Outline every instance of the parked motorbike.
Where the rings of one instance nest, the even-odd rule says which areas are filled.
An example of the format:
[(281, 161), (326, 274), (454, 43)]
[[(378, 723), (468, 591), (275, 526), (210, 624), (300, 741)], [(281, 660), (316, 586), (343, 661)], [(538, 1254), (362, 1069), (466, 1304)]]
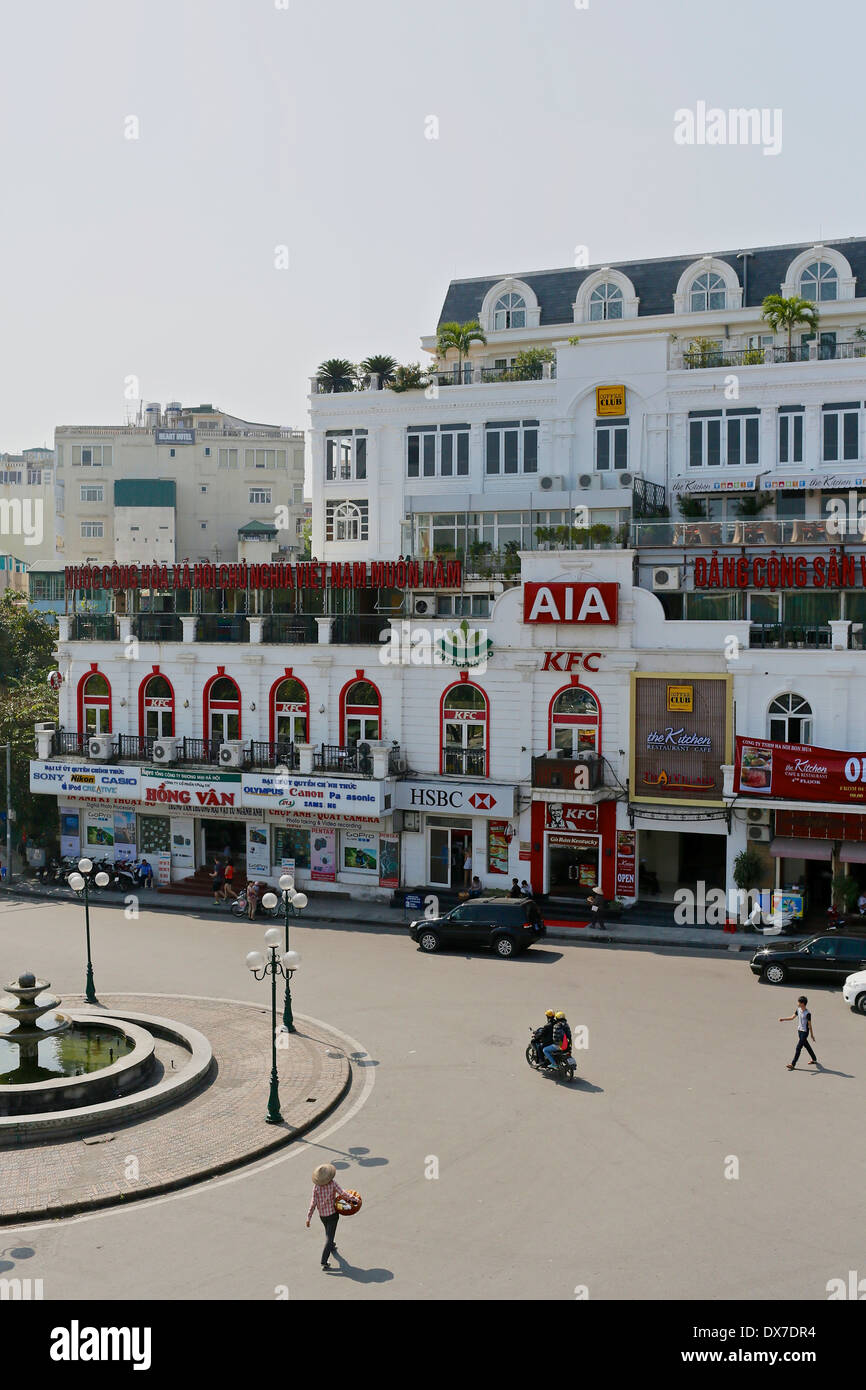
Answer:
[(38, 881), (44, 884), (49, 884), (60, 881), (61, 860), (56, 856), (52, 856), (46, 863), (37, 869), (36, 874)]
[(112, 887), (117, 891), (128, 893), (136, 891), (140, 886), (137, 874), (138, 864), (128, 863), (114, 865), (112, 877)]
[[(541, 1029), (530, 1029), (531, 1039), (525, 1054), (527, 1062), (533, 1069), (544, 1071), (548, 1070), (550, 1065), (547, 1058), (543, 1052), (540, 1039)], [(557, 1053), (554, 1069), (557, 1078), (571, 1082), (574, 1078), (576, 1071), (576, 1064), (570, 1051)]]

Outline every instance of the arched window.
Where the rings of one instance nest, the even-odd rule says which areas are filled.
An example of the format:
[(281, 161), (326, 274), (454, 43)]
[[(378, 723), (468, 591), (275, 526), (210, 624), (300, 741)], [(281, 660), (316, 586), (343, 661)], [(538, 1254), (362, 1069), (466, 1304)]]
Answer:
[(836, 268), (829, 261), (818, 260), (809, 264), (802, 273), (800, 284), (800, 295), (811, 302), (834, 301), (838, 298), (838, 276)]
[(305, 684), (293, 677), (286, 677), (272, 686), (271, 701), (271, 742), (281, 744), (308, 743), (309, 719), (309, 695)]
[(787, 743), (812, 744), (812, 710), (810, 704), (802, 697), (793, 693), (786, 693), (771, 701), (768, 711), (768, 738), (773, 741)]
[(205, 720), (204, 737), (220, 743), (241, 738), (241, 702), (240, 691), (234, 680), (224, 675), (221, 670), (216, 677), (211, 678), (205, 689)]
[(526, 304), (522, 295), (515, 293), (504, 293), (497, 301), (494, 308), (493, 319), (494, 331), (523, 328), (526, 326)]
[(140, 736), (148, 738), (164, 738), (174, 735), (174, 692), (171, 684), (165, 676), (160, 673), (155, 673), (143, 681), (140, 692), (139, 723)]
[(364, 679), (358, 679), (345, 687), (342, 693), (340, 714), (341, 744), (351, 748), (359, 743), (381, 739), (381, 698), (378, 690), (372, 683)]
[(593, 694), (584, 688), (574, 685), (558, 693), (551, 702), (550, 717), (550, 747), (560, 750), (571, 758), (582, 752), (600, 752), (600, 715), (598, 703)]
[(691, 312), (705, 312), (709, 310), (724, 310), (726, 306), (726, 287), (725, 282), (721, 275), (715, 272), (707, 272), (698, 276), (692, 283), (689, 295), (689, 307)]
[(465, 681), (452, 686), (443, 694), (441, 709), (441, 748), (440, 769), (442, 773), (467, 777), (487, 777), (489, 762), (489, 718), (487, 697), (480, 688)]
[(89, 736), (102, 733), (108, 733), (112, 730), (110, 685), (106, 677), (97, 671), (92, 671), (79, 682), (79, 733)]
[(614, 319), (623, 319), (623, 297), (621, 289), (610, 281), (605, 281), (594, 288), (590, 295), (590, 311), (589, 316), (591, 321), (600, 321)]
[(338, 541), (356, 541), (362, 539), (362, 516), (360, 508), (354, 503), (346, 501), (335, 507), (333, 513), (333, 540)]

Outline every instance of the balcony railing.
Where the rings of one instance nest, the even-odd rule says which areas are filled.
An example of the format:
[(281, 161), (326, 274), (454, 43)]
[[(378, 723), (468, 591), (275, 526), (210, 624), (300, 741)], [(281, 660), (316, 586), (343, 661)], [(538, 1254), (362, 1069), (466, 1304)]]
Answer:
[(847, 529), (832, 518), (818, 519), (736, 519), (724, 521), (703, 521), (687, 518), (677, 521), (640, 521), (632, 524), (632, 544), (638, 547), (691, 547), (809, 545), (862, 545), (866, 539), (857, 528)]
[(255, 768), (266, 768), (285, 767), (294, 772), (299, 768), (300, 762), (299, 754), (293, 742), (273, 742), (252, 740), (250, 747), (250, 765)]
[(201, 642), (249, 642), (249, 628), (246, 615), (224, 614), (206, 614), (198, 616), (196, 627), (196, 641)]
[(306, 614), (272, 614), (265, 617), (262, 627), (262, 642), (267, 643), (305, 644), (318, 642), (318, 626), (314, 615)]
[(151, 761), (153, 746), (156, 740), (153, 736), (124, 735), (120, 734), (118, 740), (118, 747), (117, 756), (122, 760), (132, 760)]
[(202, 764), (219, 764), (219, 751), (222, 744), (222, 739), (205, 739), (184, 737), (178, 751), (178, 761), (183, 763)]
[(391, 636), (387, 616), (383, 615), (353, 615), (343, 614), (334, 617), (331, 632), (331, 642), (341, 644), (377, 644), (382, 640), (381, 635), (384, 631), (386, 639)]
[(313, 753), (313, 771), (321, 772), (353, 773), (364, 776), (371, 776), (373, 771), (373, 755), (364, 744), (354, 744), (349, 746), (329, 745), (324, 744)]
[(690, 348), (682, 352), (682, 366), (687, 369), (743, 367), (773, 365), (783, 363), (800, 363), (812, 361), (850, 360), (866, 357), (866, 341), (855, 340), (838, 343), (818, 342), (792, 345), (790, 349), (786, 346), (774, 346), (763, 348)]
[(87, 750), (88, 734), (61, 730), (57, 730), (53, 735), (52, 750), (54, 756), (72, 755), (83, 756)]
[(183, 629), (180, 616), (173, 613), (141, 613), (134, 616), (132, 627), (133, 634), (142, 641), (179, 642), (183, 641)]
[(73, 617), (70, 627), (70, 634), (71, 640), (82, 640), (115, 641), (118, 635), (118, 627), (116, 617), (112, 614), (78, 614)]
[(459, 748), (447, 747), (442, 750), (442, 764), (444, 773), (450, 775), (459, 775), (467, 777), (486, 777), (486, 751), (482, 749), (474, 749), (470, 750)]

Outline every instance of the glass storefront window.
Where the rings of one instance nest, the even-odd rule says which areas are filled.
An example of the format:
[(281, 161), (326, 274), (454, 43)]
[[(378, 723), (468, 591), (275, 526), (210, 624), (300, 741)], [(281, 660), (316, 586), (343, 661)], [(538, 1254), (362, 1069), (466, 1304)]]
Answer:
[(170, 818), (161, 816), (150, 816), (138, 815), (138, 845), (139, 851), (142, 855), (153, 854), (160, 852), (170, 852), (171, 848), (170, 825)]
[(276, 871), (283, 859), (294, 859), (296, 869), (310, 869), (310, 831), (306, 829), (275, 826), (273, 830), (273, 845), (272, 862)]
[(737, 620), (737, 605), (738, 595), (734, 593), (708, 594), (689, 592), (686, 596), (686, 619), (693, 621), (702, 621)]
[(811, 592), (787, 592), (784, 597), (784, 621), (789, 624), (825, 625), (841, 616), (841, 594), (835, 593)]

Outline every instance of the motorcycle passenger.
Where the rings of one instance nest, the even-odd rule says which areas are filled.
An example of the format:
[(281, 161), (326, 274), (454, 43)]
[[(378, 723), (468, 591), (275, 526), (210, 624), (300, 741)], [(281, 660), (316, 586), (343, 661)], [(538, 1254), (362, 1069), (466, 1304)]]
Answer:
[[(551, 1043), (543, 1047), (542, 1051), (548, 1060), (548, 1064), (551, 1069), (556, 1069), (556, 1057), (570, 1051), (572, 1039), (565, 1013), (561, 1011), (557, 1011), (554, 1016), (553, 1036)], [(567, 1041), (567, 1046), (563, 1048), (563, 1040)]]

